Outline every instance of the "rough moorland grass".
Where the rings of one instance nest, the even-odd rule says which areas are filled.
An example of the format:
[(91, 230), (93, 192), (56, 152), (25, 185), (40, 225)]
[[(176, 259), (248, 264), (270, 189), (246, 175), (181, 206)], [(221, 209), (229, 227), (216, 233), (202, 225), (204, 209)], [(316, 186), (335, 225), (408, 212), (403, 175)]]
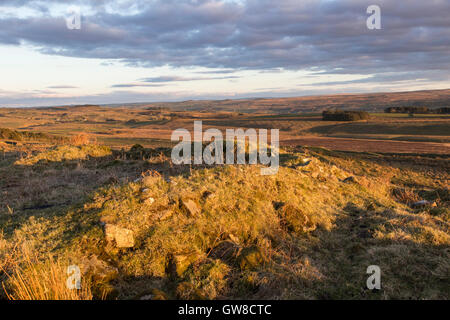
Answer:
[(84, 160), (90, 157), (104, 157), (112, 154), (110, 147), (95, 145), (91, 145), (75, 146), (65, 145), (63, 146), (59, 146), (51, 150), (46, 152), (42, 152), (36, 155), (21, 159), (15, 162), (16, 165), (33, 165), (41, 161), (48, 162), (60, 162), (74, 160)]
[(91, 284), (83, 278), (79, 291), (71, 289), (66, 284), (68, 276), (67, 269), (68, 261), (55, 260), (49, 257), (44, 261), (40, 261), (36, 258), (29, 256), (25, 256), (25, 260), (20, 264), (14, 263), (7, 280), (3, 285), (7, 298), (13, 300), (92, 300), (93, 296), (91, 292)]
[[(0, 240), (0, 261), (9, 261), (4, 268), (13, 278), (1, 275), (10, 296), (19, 296), (20, 288), (13, 285), (18, 273), (12, 266), (17, 262), (22, 269), (21, 278), (47, 276), (26, 268), (26, 261), (20, 253), (12, 258), (7, 254), (16, 246), (31, 245), (40, 262), (45, 264), (49, 251), (58, 259), (81, 265), (85, 259), (94, 256), (120, 272), (107, 283), (117, 292), (114, 296), (123, 299), (149, 297), (153, 298), (212, 299), (222, 298), (341, 299), (401, 299), (448, 298), (446, 281), (450, 269), (448, 196), (448, 175), (437, 166), (432, 166), (434, 159), (421, 160), (421, 167), (410, 162), (384, 161), (381, 155), (360, 155), (309, 148), (300, 152), (290, 150), (282, 154), (282, 166), (276, 176), (260, 176), (260, 168), (253, 166), (230, 166), (196, 169), (185, 168), (177, 174), (145, 174), (141, 180), (105, 186), (99, 189), (88, 202), (63, 211), (43, 213), (38, 217), (18, 216), (20, 223), (12, 224), (12, 218), (2, 219), (8, 227)], [(429, 208), (411, 209), (396, 197), (393, 189), (407, 186), (422, 197), (440, 197), (438, 211)], [(105, 240), (102, 222), (133, 230), (136, 242), (132, 249), (119, 249)], [(382, 268), (382, 291), (372, 292), (365, 288), (367, 266), (376, 264)], [(183, 203), (190, 199), (201, 211), (196, 215), (191, 215)], [(419, 193), (418, 188), (434, 189), (438, 195)], [(313, 158), (309, 165), (302, 167), (304, 157)], [(343, 181), (352, 175), (355, 179)]]

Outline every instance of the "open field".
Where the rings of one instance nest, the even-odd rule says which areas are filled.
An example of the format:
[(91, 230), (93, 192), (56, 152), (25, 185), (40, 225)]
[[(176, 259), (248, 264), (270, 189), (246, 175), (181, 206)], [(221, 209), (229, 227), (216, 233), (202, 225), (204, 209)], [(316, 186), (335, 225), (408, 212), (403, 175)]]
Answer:
[(406, 92), (394, 92), (363, 94), (344, 94), (311, 96), (284, 98), (265, 98), (251, 99), (208, 101), (209, 100), (160, 103), (142, 104), (135, 104), (135, 106), (142, 106), (168, 108), (173, 110), (190, 111), (206, 110), (218, 112), (226, 111), (231, 112), (239, 112), (252, 113), (256, 112), (275, 113), (321, 112), (326, 109), (333, 108), (353, 110), (363, 110), (373, 112), (382, 112), (386, 107), (411, 106), (415, 106), (438, 107), (447, 106), (450, 98), (450, 89), (442, 90), (430, 90)]
[[(204, 129), (215, 128), (224, 131), (228, 128), (272, 128), (280, 130), (280, 140), (283, 145), (294, 141), (306, 143), (312, 146), (320, 146), (338, 150), (360, 151), (384, 150), (384, 152), (439, 153), (448, 153), (450, 140), (450, 115), (417, 115), (410, 117), (400, 114), (373, 113), (368, 121), (346, 122), (322, 121), (319, 113), (259, 113), (195, 111), (177, 111), (170, 109), (155, 109), (146, 107), (118, 107), (80, 106), (75, 107), (16, 109), (0, 109), (0, 127), (33, 132), (41, 132), (68, 137), (83, 132), (99, 142), (116, 148), (129, 147), (136, 143), (149, 147), (171, 146), (170, 138), (172, 131), (181, 127), (192, 131), (194, 120), (202, 120)], [(362, 139), (367, 140), (367, 148), (360, 149), (364, 144), (358, 143)], [(417, 143), (405, 143), (387, 142), (391, 140), (413, 142)], [(353, 146), (349, 139), (360, 139)]]

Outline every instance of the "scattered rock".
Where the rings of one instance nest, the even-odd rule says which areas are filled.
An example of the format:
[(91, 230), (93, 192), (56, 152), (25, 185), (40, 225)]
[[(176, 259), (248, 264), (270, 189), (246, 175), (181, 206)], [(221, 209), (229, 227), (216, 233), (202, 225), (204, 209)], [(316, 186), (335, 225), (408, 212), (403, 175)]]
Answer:
[(88, 258), (83, 259), (80, 264), (80, 269), (82, 276), (91, 279), (92, 293), (96, 299), (115, 299), (118, 295), (118, 290), (113, 286), (109, 282), (117, 278), (119, 274), (118, 269), (110, 265), (104, 261), (99, 259), (96, 255), (93, 255)]
[(117, 247), (120, 248), (130, 248), (134, 246), (134, 236), (133, 231), (132, 231), (128, 229), (122, 228), (115, 225), (106, 223), (105, 226), (105, 232), (106, 238), (108, 242), (112, 242), (114, 241)]
[(285, 206), (286, 203), (284, 202), (277, 202), (275, 201), (272, 203), (275, 210), (279, 210), (280, 209), (284, 206)]
[(230, 233), (228, 237), (230, 237), (228, 238), (236, 244), (239, 244), (240, 241), (239, 240), (237, 237)]
[(417, 202), (416, 202), (412, 204), (411, 205), (412, 208), (417, 208), (429, 206), (430, 207), (437, 207), (437, 206), (436, 202), (432, 202), (427, 200), (422, 200)]
[(201, 213), (201, 209), (198, 206), (194, 201), (190, 199), (186, 199), (181, 201), (182, 206), (186, 209), (187, 212), (189, 217), (194, 217), (200, 214)]
[(260, 266), (266, 262), (265, 258), (262, 252), (258, 247), (254, 246), (252, 247), (244, 248), (241, 252), (238, 257), (238, 263), (242, 271), (247, 270), (255, 270), (259, 268)]
[(173, 211), (169, 209), (168, 210), (162, 211), (159, 215), (159, 220), (162, 221), (163, 221), (169, 218), (173, 215)]
[(280, 217), (280, 221), (281, 225), (285, 227), (291, 231), (298, 233), (305, 233), (313, 231), (317, 228), (316, 224), (311, 221), (308, 217), (302, 210), (295, 206), (289, 204), (282, 207), (277, 211)]
[(205, 191), (204, 193), (203, 191), (202, 197), (203, 199), (207, 199), (212, 197), (214, 195), (213, 193), (209, 191)]
[(308, 158), (303, 158), (301, 161), (301, 162), (298, 166), (304, 167), (309, 165), (311, 163), (312, 159)]
[(83, 276), (88, 276), (92, 277), (95, 282), (102, 282), (104, 283), (116, 279), (119, 274), (118, 269), (114, 267), (109, 265), (108, 263), (104, 261), (99, 259), (97, 255), (93, 255), (88, 258), (83, 259), (80, 265), (80, 270)]
[(341, 182), (348, 183), (357, 183), (357, 181), (355, 177), (353, 176), (351, 176), (346, 178)]
[(233, 241), (229, 241), (227, 240), (222, 242), (221, 242), (215, 247), (211, 250), (210, 257), (214, 259), (219, 259), (226, 262), (230, 263), (231, 262), (238, 256), (239, 252), (242, 248)]
[(166, 272), (170, 277), (175, 278), (181, 278), (189, 266), (194, 262), (200, 259), (202, 257), (198, 253), (194, 252), (189, 254), (170, 255), (168, 258), (168, 262), (166, 268)]

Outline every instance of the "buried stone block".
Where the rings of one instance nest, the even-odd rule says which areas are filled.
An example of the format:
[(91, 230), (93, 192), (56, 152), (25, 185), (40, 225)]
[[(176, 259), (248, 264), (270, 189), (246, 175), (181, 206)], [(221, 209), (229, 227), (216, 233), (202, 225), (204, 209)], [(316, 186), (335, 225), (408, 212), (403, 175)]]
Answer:
[(189, 199), (182, 199), (181, 201), (181, 205), (187, 212), (188, 217), (194, 217), (198, 216), (201, 212), (201, 210), (199, 207), (193, 200)]
[(262, 266), (266, 261), (266, 260), (262, 251), (258, 247), (254, 246), (252, 247), (244, 248), (239, 255), (237, 259), (239, 265), (242, 271), (247, 270), (255, 270)]
[(106, 238), (108, 242), (115, 242), (117, 248), (130, 248), (134, 246), (134, 238), (133, 231), (132, 231), (128, 229), (122, 228), (112, 224), (105, 224), (105, 232)]
[(182, 278), (184, 273), (190, 265), (201, 258), (201, 254), (195, 253), (186, 254), (168, 255), (168, 261), (166, 267), (166, 272), (170, 277), (175, 278)]
[(92, 292), (95, 298), (102, 299), (115, 299), (118, 295), (118, 290), (108, 282), (115, 280), (119, 276), (119, 272), (117, 268), (110, 265), (106, 262), (100, 259), (95, 255), (89, 256), (91, 257), (86, 257), (81, 261), (80, 268), (83, 276), (91, 279)]

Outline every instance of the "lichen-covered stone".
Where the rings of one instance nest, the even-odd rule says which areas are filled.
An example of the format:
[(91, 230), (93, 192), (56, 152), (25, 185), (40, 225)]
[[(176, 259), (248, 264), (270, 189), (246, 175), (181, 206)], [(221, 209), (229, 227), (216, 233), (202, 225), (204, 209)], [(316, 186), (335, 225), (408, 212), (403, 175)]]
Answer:
[(262, 266), (266, 261), (265, 257), (261, 250), (257, 247), (253, 246), (253, 247), (244, 248), (241, 252), (237, 259), (241, 270), (243, 271), (246, 270), (255, 270)]
[(184, 254), (170, 255), (168, 258), (168, 262), (166, 268), (166, 272), (170, 277), (175, 278), (182, 278), (184, 273), (191, 264), (196, 261), (202, 257), (197, 253), (190, 253), (188, 254)]
[(193, 200), (189, 199), (183, 199), (181, 202), (182, 207), (187, 211), (188, 218), (189, 217), (194, 217), (198, 216), (201, 212), (201, 210), (199, 207)]
[(106, 223), (105, 226), (105, 232), (106, 238), (108, 242), (115, 242), (116, 247), (121, 248), (130, 248), (134, 246), (134, 235), (132, 230), (127, 229), (119, 227), (115, 225)]

